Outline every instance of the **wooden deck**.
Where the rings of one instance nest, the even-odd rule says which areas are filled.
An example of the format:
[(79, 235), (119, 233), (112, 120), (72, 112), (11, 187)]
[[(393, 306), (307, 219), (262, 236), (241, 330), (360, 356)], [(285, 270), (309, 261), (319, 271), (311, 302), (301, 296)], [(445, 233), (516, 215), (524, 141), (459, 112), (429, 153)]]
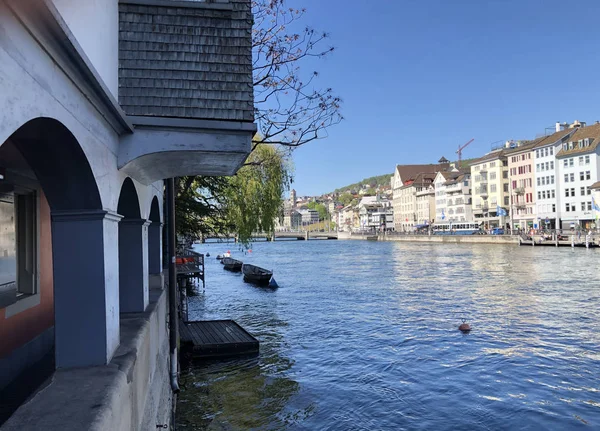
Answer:
[(207, 358), (224, 357), (240, 355), (258, 354), (259, 350), (259, 341), (251, 335), (233, 320), (217, 320), (215, 321), (192, 321), (186, 322), (180, 321), (179, 329), (182, 348), (186, 348), (190, 350), (194, 357)]

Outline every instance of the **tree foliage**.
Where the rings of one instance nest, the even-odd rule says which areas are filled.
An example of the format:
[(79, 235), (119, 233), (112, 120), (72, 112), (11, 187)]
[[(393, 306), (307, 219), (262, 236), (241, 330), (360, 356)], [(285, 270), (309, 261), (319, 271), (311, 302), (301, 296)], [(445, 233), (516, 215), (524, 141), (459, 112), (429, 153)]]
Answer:
[[(241, 168), (236, 175), (229, 179), (229, 186), (226, 191), (226, 218), (243, 244), (248, 244), (253, 233), (262, 232), (273, 233), (276, 219), (282, 217), (281, 213), (284, 193), (289, 188), (291, 181), (291, 166), (283, 153), (272, 145), (262, 145), (254, 150), (248, 160), (250, 164)], [(255, 161), (261, 161), (257, 164), (251, 164)]]
[(326, 206), (324, 204), (315, 202), (311, 202), (306, 206), (310, 209), (316, 210), (319, 214), (319, 220), (323, 220), (327, 219), (328, 214), (328, 210)]
[(195, 239), (201, 237), (203, 233), (209, 232), (220, 235), (228, 235), (233, 229), (233, 225), (227, 217), (227, 199), (230, 179), (225, 177), (213, 177), (188, 176), (176, 178), (175, 185), (176, 204), (175, 209), (176, 229), (178, 236)]
[(370, 185), (371, 187), (384, 186), (390, 185), (390, 181), (393, 174), (386, 174), (367, 178), (359, 182), (355, 183), (337, 189), (333, 192), (340, 193), (348, 192), (352, 190), (357, 190), (357, 191), (366, 185)]
[(352, 202), (354, 198), (352, 194), (348, 192), (344, 192), (346, 193), (342, 193), (339, 197), (338, 200), (343, 206), (347, 206), (348, 205)]
[(247, 166), (242, 167), (234, 177), (208, 177), (194, 176), (178, 178), (176, 185), (176, 219), (178, 235), (188, 238), (195, 239), (207, 234), (236, 235), (241, 243), (247, 245), (253, 232), (273, 232), (275, 220), (280, 216), (284, 193), (290, 186), (292, 168), (288, 159), (282, 151), (270, 145), (261, 145), (249, 157)]

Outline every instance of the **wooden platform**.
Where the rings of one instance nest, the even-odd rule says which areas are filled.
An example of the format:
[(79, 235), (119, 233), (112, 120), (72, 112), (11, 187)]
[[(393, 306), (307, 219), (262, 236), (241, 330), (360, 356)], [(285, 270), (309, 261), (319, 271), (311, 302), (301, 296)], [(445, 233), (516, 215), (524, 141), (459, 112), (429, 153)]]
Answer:
[(192, 352), (193, 356), (203, 358), (226, 357), (240, 355), (258, 354), (259, 350), (259, 341), (251, 335), (233, 320), (217, 320), (215, 321), (192, 321), (186, 322), (180, 321), (179, 329), (182, 348), (186, 348)]

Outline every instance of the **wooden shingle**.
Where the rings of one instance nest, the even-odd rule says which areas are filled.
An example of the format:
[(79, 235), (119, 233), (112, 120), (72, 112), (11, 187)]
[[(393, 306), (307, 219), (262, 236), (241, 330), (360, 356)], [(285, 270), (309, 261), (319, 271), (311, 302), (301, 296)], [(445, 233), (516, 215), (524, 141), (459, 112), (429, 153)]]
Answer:
[(231, 9), (213, 8), (208, 3), (203, 7), (183, 7), (184, 3), (180, 1), (169, 6), (168, 1), (158, 2), (148, 5), (120, 2), (119, 7), (119, 102), (127, 115), (136, 116), (179, 117), (195, 119), (246, 121), (252, 122), (254, 118), (252, 74), (252, 14), (249, 0), (230, 0), (229, 2), (219, 1), (217, 5), (230, 4)]

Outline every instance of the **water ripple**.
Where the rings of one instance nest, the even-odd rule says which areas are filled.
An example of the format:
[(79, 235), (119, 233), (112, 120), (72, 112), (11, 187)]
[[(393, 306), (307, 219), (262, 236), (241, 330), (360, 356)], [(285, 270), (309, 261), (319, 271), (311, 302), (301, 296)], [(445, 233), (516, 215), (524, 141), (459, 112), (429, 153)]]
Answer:
[[(216, 254), (229, 249), (242, 260), (274, 269), (280, 290), (257, 289), (223, 270), (215, 260), (207, 260), (207, 292), (191, 299), (190, 312), (197, 319), (233, 318), (261, 340), (260, 358), (200, 363), (184, 369), (177, 422), (181, 430), (238, 430), (255, 429), (326, 430), (479, 429), (483, 430), (600, 428), (600, 315), (599, 257), (595, 251), (554, 248), (520, 248), (512, 246), (413, 244), (341, 241), (255, 243), (252, 255), (233, 250), (233, 246), (205, 245), (198, 249)], [(468, 319), (474, 330), (466, 336), (456, 329), (462, 318)]]

